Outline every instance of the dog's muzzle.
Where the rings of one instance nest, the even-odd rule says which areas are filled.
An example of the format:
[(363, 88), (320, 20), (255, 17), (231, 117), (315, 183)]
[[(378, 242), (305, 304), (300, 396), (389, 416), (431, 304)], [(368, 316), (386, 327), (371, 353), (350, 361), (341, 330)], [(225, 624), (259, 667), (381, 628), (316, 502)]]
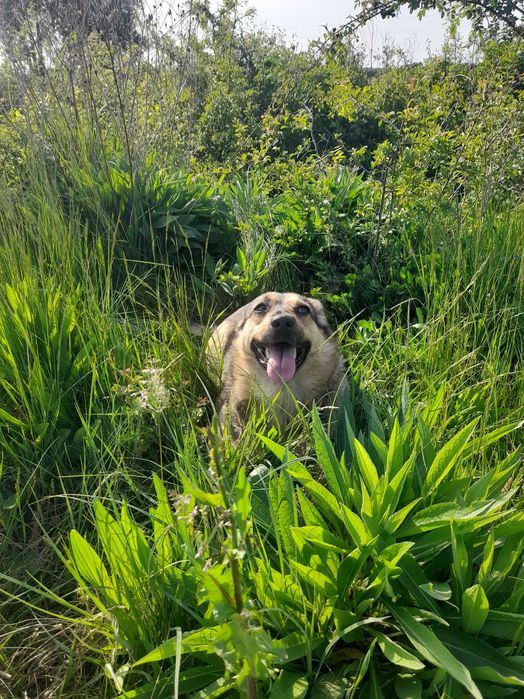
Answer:
[(308, 340), (297, 344), (291, 342), (275, 341), (273, 336), (269, 342), (252, 340), (251, 345), (251, 349), (258, 362), (266, 371), (275, 384), (279, 384), (283, 382), (288, 382), (295, 376), (296, 372), (304, 362), (311, 348), (311, 344)]

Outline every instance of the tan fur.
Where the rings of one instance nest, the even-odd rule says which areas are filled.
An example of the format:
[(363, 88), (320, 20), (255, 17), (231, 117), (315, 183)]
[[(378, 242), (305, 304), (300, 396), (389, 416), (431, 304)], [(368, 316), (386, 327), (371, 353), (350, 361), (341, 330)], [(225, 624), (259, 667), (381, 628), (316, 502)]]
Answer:
[[(222, 387), (217, 403), (221, 424), (231, 413), (233, 434), (240, 434), (246, 408), (251, 399), (271, 410), (272, 420), (283, 426), (297, 413), (296, 403), (310, 407), (314, 401), (319, 405), (333, 405), (342, 393), (345, 385), (345, 367), (332, 332), (327, 323), (323, 306), (318, 300), (291, 293), (270, 292), (260, 296), (228, 317), (217, 327), (209, 341), (206, 352), (221, 374)], [(283, 315), (295, 318), (296, 324), (295, 332), (310, 344), (310, 349), (302, 365), (298, 367), (293, 378), (286, 383), (275, 384), (257, 359), (252, 348), (252, 341), (258, 342), (275, 332), (270, 324), (274, 318)], [(269, 309), (262, 315), (254, 311), (261, 303), (266, 304)], [(308, 307), (309, 313), (303, 316), (297, 313), (297, 308), (304, 305)]]

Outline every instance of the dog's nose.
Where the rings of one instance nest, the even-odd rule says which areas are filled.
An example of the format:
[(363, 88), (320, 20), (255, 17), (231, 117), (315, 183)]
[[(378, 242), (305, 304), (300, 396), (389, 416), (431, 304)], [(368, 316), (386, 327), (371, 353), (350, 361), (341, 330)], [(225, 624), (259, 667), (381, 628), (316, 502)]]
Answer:
[(284, 315), (279, 315), (274, 317), (271, 321), (271, 326), (275, 328), (281, 328), (281, 329), (294, 327), (296, 324), (296, 319), (292, 315), (288, 315), (282, 314)]

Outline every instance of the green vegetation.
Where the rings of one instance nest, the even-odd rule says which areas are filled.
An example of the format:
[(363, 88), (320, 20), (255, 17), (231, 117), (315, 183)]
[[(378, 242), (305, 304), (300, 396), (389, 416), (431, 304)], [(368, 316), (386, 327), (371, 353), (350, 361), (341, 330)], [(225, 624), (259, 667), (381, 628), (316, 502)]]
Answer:
[[(278, 37), (247, 29), (237, 2), (190, 7), (168, 28), (126, 1), (126, 14), (110, 30), (102, 16), (89, 16), (75, 34), (53, 1), (30, 3), (2, 35), (5, 57), (0, 78), (0, 696), (76, 698), (267, 697), (286, 699), (522, 696), (524, 684), (524, 577), (521, 446), (524, 415), (524, 89), (524, 50), (518, 38), (479, 44), (475, 61), (465, 61), (451, 39), (442, 56), (417, 65), (399, 61), (370, 71), (346, 34), (331, 34), (323, 45), (297, 52)], [(253, 414), (237, 445), (220, 435), (212, 409), (218, 379), (205, 361), (204, 348), (213, 321), (266, 289), (302, 291), (322, 299), (337, 328), (351, 383), (336, 425), (324, 426), (315, 410), (299, 415), (285, 433), (278, 433)], [(8, 1), (0, 4), (2, 15), (17, 8)]]

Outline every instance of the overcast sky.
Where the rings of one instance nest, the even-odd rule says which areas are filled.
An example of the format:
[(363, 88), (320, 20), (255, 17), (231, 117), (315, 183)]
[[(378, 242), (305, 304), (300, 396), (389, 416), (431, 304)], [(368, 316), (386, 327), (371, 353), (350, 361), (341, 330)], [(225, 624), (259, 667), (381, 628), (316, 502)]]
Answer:
[[(340, 25), (347, 21), (348, 16), (355, 14), (354, 3), (350, 0), (248, 0), (247, 5), (256, 9), (255, 24), (271, 28), (276, 27), (282, 29), (290, 38), (294, 36), (300, 48), (306, 48), (309, 40), (322, 36), (325, 26), (332, 28)], [(371, 54), (378, 54), (382, 45), (386, 42), (406, 50), (411, 60), (421, 60), (427, 57), (429, 52), (438, 53), (443, 44), (446, 31), (446, 23), (436, 11), (428, 12), (422, 20), (407, 11), (403, 11), (399, 17), (387, 20), (377, 19), (367, 25), (361, 32), (361, 44), (365, 51), (367, 64), (376, 63), (376, 59), (371, 60)], [(464, 22), (461, 26), (461, 33), (465, 33), (467, 28)]]

